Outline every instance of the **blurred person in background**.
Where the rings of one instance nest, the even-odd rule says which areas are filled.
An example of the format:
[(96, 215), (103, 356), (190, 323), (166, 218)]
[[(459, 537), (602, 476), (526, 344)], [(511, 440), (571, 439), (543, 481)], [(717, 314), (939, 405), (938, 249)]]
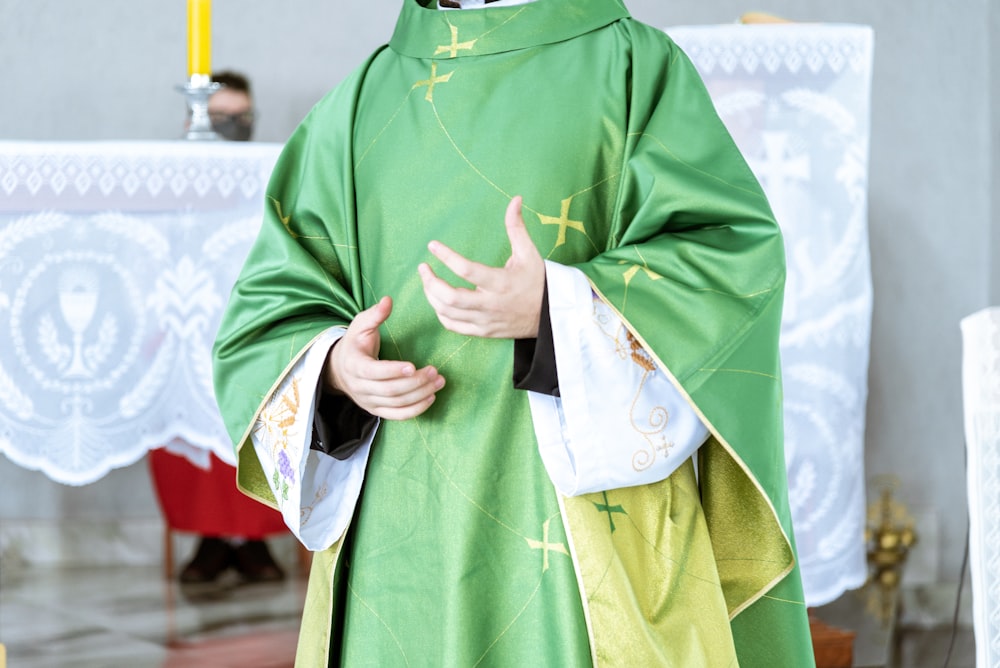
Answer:
[[(150, 452), (150, 463), (159, 503), (169, 526), (177, 531), (196, 534), (200, 537), (194, 556), (181, 570), (179, 578), (182, 583), (193, 584), (213, 582), (232, 568), (246, 582), (280, 581), (286, 576), (272, 556), (264, 539), (268, 536), (288, 532), (279, 513), (246, 497), (234, 486), (236, 469), (210, 453), (197, 452), (187, 444), (176, 442)], [(209, 98), (208, 110), (214, 131), (226, 140), (249, 141), (252, 137), (255, 114), (250, 81), (245, 75), (231, 70), (213, 74), (213, 81), (223, 86)]]

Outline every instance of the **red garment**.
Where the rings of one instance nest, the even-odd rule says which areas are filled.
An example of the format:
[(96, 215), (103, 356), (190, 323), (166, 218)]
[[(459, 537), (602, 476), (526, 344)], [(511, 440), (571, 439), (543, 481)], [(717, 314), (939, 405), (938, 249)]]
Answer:
[(235, 481), (236, 469), (211, 454), (211, 468), (207, 471), (197, 467), (185, 458), (161, 448), (149, 452), (149, 463), (160, 507), (168, 525), (178, 531), (193, 533), (203, 536), (236, 537), (258, 540), (269, 535), (286, 532), (287, 528), (279, 512), (252, 499), (238, 490)]

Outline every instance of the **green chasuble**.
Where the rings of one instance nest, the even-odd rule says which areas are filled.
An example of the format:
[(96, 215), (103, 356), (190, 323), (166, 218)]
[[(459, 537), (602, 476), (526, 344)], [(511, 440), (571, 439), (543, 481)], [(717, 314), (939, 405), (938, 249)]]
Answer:
[[(363, 489), (350, 527), (336, 545), (315, 554), (297, 659), (300, 666), (696, 666), (805, 667), (814, 663), (795, 555), (784, 470), (778, 342), (784, 275), (783, 242), (762, 191), (721, 123), (693, 66), (663, 32), (633, 20), (619, 0), (551, 0), (471, 11), (441, 11), (405, 0), (393, 38), (314, 108), (289, 141), (271, 177), (262, 229), (231, 296), (215, 348), (216, 393), (239, 454), (239, 484), (248, 494), (276, 505), (248, 435), (263, 403), (316, 337), (389, 294), (395, 307), (382, 329), (381, 357), (435, 366), (449, 381), (427, 412), (411, 421), (382, 421), (372, 448)], [(544, 258), (579, 269), (691, 404), (712, 433), (697, 458), (660, 483), (567, 498), (555, 492), (538, 454), (527, 394), (512, 387), (512, 341), (462, 336), (443, 329), (423, 294), (416, 266), (425, 261), (453, 285), (460, 282), (426, 250), (435, 238), (480, 264), (502, 266), (511, 254), (503, 220), (508, 201), (522, 194), (525, 225)]]

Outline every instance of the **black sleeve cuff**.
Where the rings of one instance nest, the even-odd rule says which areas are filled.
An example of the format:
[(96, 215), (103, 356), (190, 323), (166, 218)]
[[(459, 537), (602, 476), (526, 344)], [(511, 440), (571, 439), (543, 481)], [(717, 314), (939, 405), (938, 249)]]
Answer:
[(323, 452), (339, 460), (345, 460), (352, 456), (369, 437), (376, 426), (378, 418), (359, 407), (345, 395), (327, 392), (324, 388), (321, 392), (314, 418), (311, 449)]
[(543, 292), (537, 339), (518, 339), (514, 341), (513, 381), (516, 389), (532, 391), (554, 396), (560, 397), (552, 331), (548, 303), (547, 282)]

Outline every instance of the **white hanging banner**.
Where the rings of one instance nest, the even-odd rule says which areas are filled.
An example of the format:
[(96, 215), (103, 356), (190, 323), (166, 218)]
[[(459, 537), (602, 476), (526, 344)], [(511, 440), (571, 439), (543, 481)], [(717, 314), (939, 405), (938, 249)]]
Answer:
[(866, 580), (864, 440), (872, 302), (867, 217), (867, 189), (873, 32), (866, 26), (786, 23), (667, 28), (666, 32), (685, 50), (701, 74), (720, 115), (767, 194), (786, 241), (787, 273), (781, 345), (784, 390), (785, 440), (791, 507), (807, 603), (817, 607), (838, 598), (844, 591), (862, 586)]

